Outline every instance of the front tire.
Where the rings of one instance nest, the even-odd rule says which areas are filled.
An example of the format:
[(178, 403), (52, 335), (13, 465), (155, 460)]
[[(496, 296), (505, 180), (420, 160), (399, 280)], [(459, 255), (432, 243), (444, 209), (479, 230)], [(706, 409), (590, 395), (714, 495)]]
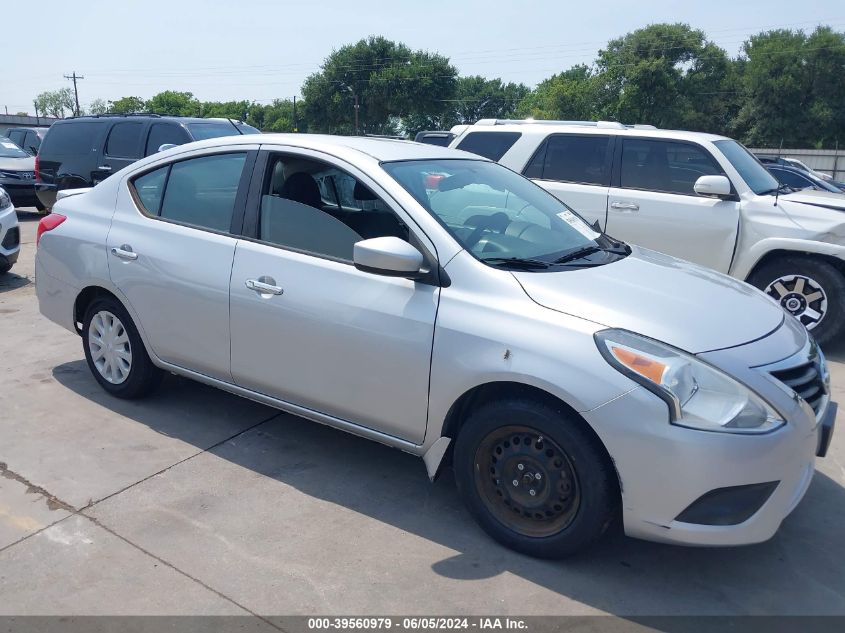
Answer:
[(144, 397), (153, 391), (161, 381), (162, 371), (154, 366), (131, 318), (123, 306), (114, 298), (104, 297), (94, 300), (86, 311), (83, 323), (83, 346), (87, 363), (92, 374), (105, 391), (118, 398), (133, 399)]
[(820, 344), (827, 344), (845, 335), (845, 278), (838, 269), (826, 261), (798, 256), (787, 256), (764, 264), (749, 277), (748, 281), (761, 290), (801, 322)]
[(453, 460), (457, 487), (470, 513), (490, 536), (511, 549), (539, 558), (562, 558), (585, 548), (604, 534), (616, 515), (619, 505), (618, 481), (611, 463), (599, 441), (574, 415), (545, 403), (526, 398), (487, 403), (471, 414), (459, 433), (455, 446)]

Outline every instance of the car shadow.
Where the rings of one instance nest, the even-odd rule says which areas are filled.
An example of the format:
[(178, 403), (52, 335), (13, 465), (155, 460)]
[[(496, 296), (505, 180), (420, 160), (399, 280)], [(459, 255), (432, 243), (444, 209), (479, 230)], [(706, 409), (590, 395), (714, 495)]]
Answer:
[(27, 277), (18, 275), (13, 272), (7, 272), (7, 273), (0, 275), (0, 294), (14, 290), (31, 284), (33, 282)]
[(824, 345), (822, 345), (822, 351), (827, 359), (838, 362), (845, 362), (845, 339), (840, 339)]
[[(212, 454), (295, 489), (308, 496), (343, 507), (458, 552), (430, 565), (435, 574), (458, 581), (472, 581), (510, 574), (599, 610), (635, 619), (648, 615), (818, 614), (842, 613), (845, 577), (841, 562), (845, 556), (845, 488), (818, 471), (806, 497), (769, 542), (736, 548), (690, 548), (651, 543), (625, 537), (618, 526), (590, 550), (562, 561), (537, 560), (512, 552), (489, 539), (465, 512), (448, 469), (435, 484), (429, 483), (421, 460), (408, 454), (284, 413), (211, 450)], [(100, 389), (80, 359), (54, 368), (53, 375), (63, 386), (109, 410), (159, 432), (190, 442), (198, 433), (192, 427), (206, 422), (187, 420), (184, 425), (162, 424), (154, 401), (147, 405), (114, 399)], [(155, 399), (203, 397), (195, 392), (210, 388), (185, 379), (168, 376)], [(663, 630), (678, 630), (678, 622), (648, 625)], [(518, 605), (510, 605), (510, 612), (519, 613)]]

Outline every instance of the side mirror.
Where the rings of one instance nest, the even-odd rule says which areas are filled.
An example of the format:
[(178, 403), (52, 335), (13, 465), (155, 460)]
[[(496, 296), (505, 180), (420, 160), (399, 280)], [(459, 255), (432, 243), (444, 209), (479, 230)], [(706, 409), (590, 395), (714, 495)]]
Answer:
[(393, 236), (389, 236), (358, 241), (353, 248), (353, 262), (356, 268), (362, 271), (380, 275), (398, 277), (412, 277), (420, 273), (424, 261), (421, 253), (415, 248), (405, 241)]
[(161, 145), (160, 145), (157, 151), (160, 152), (168, 150), (178, 146), (176, 144), (166, 143)]
[(694, 191), (699, 195), (709, 197), (714, 197), (723, 199), (732, 197), (731, 184), (729, 180), (726, 176), (718, 175), (706, 175), (699, 178), (694, 185)]

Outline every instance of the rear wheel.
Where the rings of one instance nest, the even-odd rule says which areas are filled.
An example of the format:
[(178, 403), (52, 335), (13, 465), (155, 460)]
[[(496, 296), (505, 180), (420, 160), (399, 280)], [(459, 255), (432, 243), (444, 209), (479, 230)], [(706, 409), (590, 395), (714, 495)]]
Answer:
[(117, 300), (107, 297), (94, 300), (86, 311), (83, 323), (83, 346), (88, 366), (98, 383), (108, 392), (117, 397), (128, 399), (140, 398), (150, 393), (160, 382), (163, 372), (154, 366), (146, 351), (135, 326), (125, 309)]
[(795, 256), (786, 257), (766, 263), (752, 274), (748, 281), (765, 292), (772, 300), (778, 303), (804, 325), (820, 343), (828, 343), (841, 337), (845, 331), (845, 279), (838, 269), (831, 264), (823, 260)]
[(584, 548), (602, 535), (611, 523), (618, 507), (618, 489), (615, 473), (598, 440), (582, 426), (582, 421), (545, 403), (528, 400), (510, 400), (486, 404), (473, 413), (462, 428), (455, 444), (454, 465), (458, 488), (470, 512), (487, 533), (506, 546), (529, 555), (546, 558), (561, 558)]

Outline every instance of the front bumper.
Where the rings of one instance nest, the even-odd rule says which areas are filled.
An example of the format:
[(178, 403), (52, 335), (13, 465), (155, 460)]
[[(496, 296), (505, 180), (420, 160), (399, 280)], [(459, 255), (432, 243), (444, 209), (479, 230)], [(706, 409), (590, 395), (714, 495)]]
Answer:
[[(787, 424), (772, 432), (759, 435), (743, 435), (687, 429), (670, 424), (666, 404), (641, 386), (613, 401), (583, 414), (604, 443), (616, 466), (621, 485), (624, 528), (629, 536), (650, 540), (687, 545), (726, 546), (749, 544), (765, 541), (773, 536), (784, 519), (801, 501), (812, 480), (816, 455), (824, 452), (829, 442), (837, 406), (826, 397), (817, 417), (809, 405), (776, 381), (765, 366), (749, 367), (759, 380), (753, 387), (785, 417)], [(688, 510), (701, 500), (716, 497), (724, 490), (748, 489), (772, 483), (745, 513), (742, 508), (731, 509), (739, 519), (735, 524), (718, 524), (720, 520), (682, 521), (679, 517), (702, 516)], [(801, 360), (807, 349), (785, 348), (764, 340), (760, 343), (708, 354), (706, 360), (723, 368), (741, 358), (782, 363), (783, 348)], [(780, 357), (768, 355), (766, 345), (779, 350)], [(786, 341), (783, 331), (775, 342), (782, 344)]]

